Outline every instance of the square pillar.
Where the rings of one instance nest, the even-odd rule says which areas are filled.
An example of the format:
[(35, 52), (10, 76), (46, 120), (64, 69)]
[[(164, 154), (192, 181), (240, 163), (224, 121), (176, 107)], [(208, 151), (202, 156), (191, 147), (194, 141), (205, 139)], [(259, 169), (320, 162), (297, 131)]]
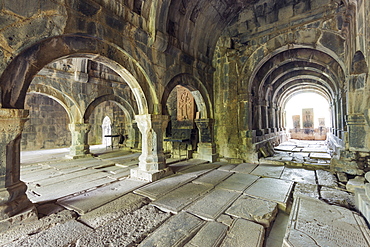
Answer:
[(217, 159), (216, 148), (213, 139), (213, 128), (214, 120), (212, 119), (196, 119), (195, 122), (199, 131), (199, 137), (200, 143), (198, 143), (198, 158), (212, 162), (215, 162)]
[(89, 149), (88, 140), (88, 133), (91, 129), (91, 125), (89, 124), (77, 123), (75, 124), (69, 124), (69, 128), (71, 132), (72, 140), (72, 144), (70, 147), (70, 154), (65, 157), (73, 159), (84, 158), (90, 156), (91, 156)]
[(166, 165), (165, 156), (163, 150), (163, 136), (169, 120), (169, 116), (161, 115), (154, 115), (149, 114), (145, 115), (140, 115), (134, 116), (138, 127), (142, 135), (142, 153), (139, 158), (139, 167), (135, 169), (131, 169), (131, 177), (140, 179), (148, 181), (154, 181), (160, 178), (172, 173)]
[[(8, 109), (0, 108), (0, 232), (8, 228), (15, 223), (31, 218), (36, 219), (37, 215), (35, 207), (30, 201), (25, 193), (27, 189), (26, 184), (20, 180), (20, 148), (21, 134), (23, 130), (25, 122), (28, 120), (28, 111), (21, 109)], [(18, 218), (17, 215), (21, 215)]]

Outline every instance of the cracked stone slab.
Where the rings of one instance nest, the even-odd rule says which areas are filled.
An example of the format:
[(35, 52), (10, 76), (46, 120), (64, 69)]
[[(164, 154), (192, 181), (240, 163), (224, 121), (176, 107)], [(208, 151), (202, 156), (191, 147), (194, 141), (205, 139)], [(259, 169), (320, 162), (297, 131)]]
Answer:
[(228, 228), (226, 225), (217, 222), (211, 221), (212, 222), (207, 222), (199, 231), (185, 246), (186, 247), (214, 247), (219, 246), (219, 245), (225, 236)]
[(32, 235), (26, 238), (22, 238), (18, 240), (13, 242), (7, 246), (11, 247), (12, 246), (18, 247), (25, 246), (67, 246), (72, 243), (76, 241), (81, 237), (88, 234), (92, 233), (93, 231), (92, 229), (86, 226), (81, 223), (74, 220), (71, 220), (60, 224), (56, 224), (56, 225), (46, 230)]
[(316, 173), (318, 184), (319, 185), (331, 187), (337, 187), (338, 185), (336, 177), (331, 173), (328, 171), (320, 170), (316, 170)]
[(281, 178), (280, 177), (284, 169), (284, 166), (271, 165), (261, 164), (252, 171), (251, 174), (263, 177)]
[(195, 202), (189, 207), (185, 210), (188, 212), (198, 216), (203, 219), (208, 220), (214, 220), (226, 210), (229, 206), (231, 204), (240, 196), (240, 193), (216, 188)]
[(248, 220), (240, 219), (235, 220), (220, 247), (241, 246), (255, 247), (254, 246), (262, 247), (264, 242), (265, 231), (263, 226)]
[(248, 174), (252, 172), (258, 165), (256, 164), (246, 163), (242, 163), (238, 165), (233, 169), (232, 168), (231, 172), (240, 173)]
[(355, 206), (355, 200), (354, 195), (345, 191), (324, 186), (322, 186), (320, 190), (320, 194), (323, 200), (330, 204), (340, 205), (341, 206), (349, 208), (354, 208)]
[(238, 218), (242, 218), (248, 220), (253, 221), (262, 225), (266, 228), (269, 228), (271, 224), (277, 216), (278, 210), (277, 203), (250, 197), (248, 196), (242, 195), (227, 209), (225, 213)]
[(162, 211), (174, 213), (175, 214), (182, 210), (185, 207), (213, 188), (213, 186), (209, 184), (200, 184), (188, 183), (168, 193), (151, 203), (151, 205), (155, 206), (162, 210)]
[(276, 202), (281, 210), (286, 211), (289, 201), (291, 193), (293, 188), (294, 182), (282, 180), (271, 178), (261, 178), (255, 182), (255, 183), (245, 190), (244, 194), (254, 197), (264, 199), (270, 201)]
[(124, 215), (137, 209), (150, 202), (148, 198), (138, 195), (131, 193), (129, 193), (106, 204), (102, 206), (90, 211), (85, 214), (80, 216), (78, 220), (91, 227), (95, 229), (104, 225), (113, 220), (123, 216)]
[(163, 246), (169, 246), (173, 247), (178, 246), (183, 246), (189, 238), (195, 234), (204, 223), (205, 222), (195, 216), (185, 212), (182, 212), (172, 217), (158, 228), (139, 244), (138, 246), (142, 247)]
[(68, 209), (74, 210), (80, 214), (84, 214), (103, 205), (120, 197), (148, 183), (140, 180), (125, 179), (120, 181), (112, 183), (108, 185), (100, 187), (96, 189), (79, 195), (61, 199), (57, 201), (59, 205), (61, 205)]
[(233, 173), (225, 171), (215, 170), (212, 171), (192, 181), (193, 183), (200, 184), (206, 184), (210, 185), (215, 186), (233, 174)]
[(311, 184), (297, 183), (294, 188), (294, 190), (293, 194), (294, 198), (298, 196), (303, 196), (310, 197), (314, 198), (319, 199), (320, 195), (319, 194), (318, 185)]
[(280, 179), (293, 181), (299, 183), (303, 183), (316, 184), (316, 178), (315, 171), (313, 170), (309, 170), (297, 168), (285, 168), (280, 178)]
[(303, 197), (299, 197), (294, 201), (283, 245), (284, 247), (315, 246), (339, 246), (343, 247), (362, 246), (370, 246), (370, 232), (363, 218), (354, 212), (344, 208), (327, 204), (317, 199)]
[(197, 177), (193, 175), (181, 174), (175, 174), (177, 175), (170, 176), (151, 183), (147, 185), (135, 190), (134, 193), (142, 195), (148, 197), (152, 200), (158, 199), (161, 196), (168, 193), (173, 190), (195, 179)]
[(249, 174), (237, 173), (229, 177), (225, 180), (217, 185), (216, 188), (224, 189), (242, 193), (243, 191), (256, 181), (256, 180), (260, 177)]

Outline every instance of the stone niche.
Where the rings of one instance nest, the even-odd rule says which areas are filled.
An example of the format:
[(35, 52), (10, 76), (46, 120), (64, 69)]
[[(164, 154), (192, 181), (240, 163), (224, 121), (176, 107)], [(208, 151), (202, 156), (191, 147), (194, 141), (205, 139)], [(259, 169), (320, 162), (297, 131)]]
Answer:
[(194, 98), (191, 93), (188, 89), (179, 85), (174, 88), (169, 97), (167, 103), (167, 107), (170, 117), (170, 122), (167, 127), (165, 140), (167, 141), (164, 148), (168, 151), (171, 151), (173, 157), (182, 157), (191, 158), (192, 153), (196, 148), (198, 140), (198, 131), (194, 122), (196, 115), (196, 107), (195, 103)]

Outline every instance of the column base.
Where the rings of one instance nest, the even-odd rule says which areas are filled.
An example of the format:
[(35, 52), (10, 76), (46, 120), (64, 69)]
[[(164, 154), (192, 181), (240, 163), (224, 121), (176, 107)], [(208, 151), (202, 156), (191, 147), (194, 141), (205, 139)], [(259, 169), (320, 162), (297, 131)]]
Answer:
[(206, 160), (210, 162), (214, 162), (217, 161), (218, 156), (215, 149), (215, 145), (211, 143), (199, 143), (198, 146), (198, 153), (197, 158), (200, 159)]
[(165, 168), (161, 170), (148, 171), (142, 170), (139, 168), (135, 168), (130, 170), (130, 177), (135, 179), (144, 180), (150, 182), (152, 182), (160, 179), (161, 178), (168, 176), (173, 174), (173, 171), (168, 167)]
[(1, 220), (0, 221), (0, 233), (8, 230), (16, 226), (21, 224), (23, 225), (26, 223), (38, 220), (38, 214), (35, 206), (31, 204), (31, 208), (26, 209), (19, 213), (11, 217)]

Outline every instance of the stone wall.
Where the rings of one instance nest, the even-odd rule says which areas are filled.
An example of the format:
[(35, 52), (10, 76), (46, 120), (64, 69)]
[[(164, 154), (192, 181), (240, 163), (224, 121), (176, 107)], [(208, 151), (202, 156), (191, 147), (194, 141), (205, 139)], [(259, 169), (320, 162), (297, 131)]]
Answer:
[(33, 150), (67, 147), (71, 146), (71, 135), (68, 126), (70, 121), (65, 109), (57, 102), (51, 98), (40, 94), (27, 94), (25, 109), (29, 109), (29, 120), (26, 122), (24, 130), (22, 134), (22, 150)]

